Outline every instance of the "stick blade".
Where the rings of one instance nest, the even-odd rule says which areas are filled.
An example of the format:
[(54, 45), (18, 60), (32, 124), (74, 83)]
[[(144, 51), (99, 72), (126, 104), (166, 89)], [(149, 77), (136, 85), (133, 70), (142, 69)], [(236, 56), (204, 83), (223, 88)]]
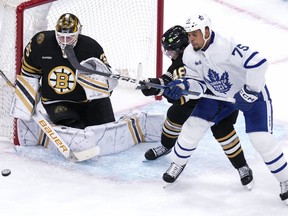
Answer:
[(79, 162), (83, 161), (96, 157), (100, 154), (100, 148), (99, 146), (95, 146), (95, 147), (79, 152), (74, 152), (70, 151), (69, 161), (70, 160), (72, 162)]

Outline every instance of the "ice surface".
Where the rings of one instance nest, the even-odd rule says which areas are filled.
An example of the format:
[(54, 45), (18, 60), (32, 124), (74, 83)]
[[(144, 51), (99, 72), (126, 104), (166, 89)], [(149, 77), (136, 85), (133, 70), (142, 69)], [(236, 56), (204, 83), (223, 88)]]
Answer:
[[(158, 160), (149, 162), (144, 161), (143, 153), (149, 148), (160, 143), (142, 143), (124, 152), (110, 156), (100, 157), (97, 161), (80, 163), (76, 164), (68, 162), (59, 155), (55, 155), (39, 147), (15, 147), (9, 142), (0, 142), (0, 170), (8, 168), (13, 172), (7, 177), (0, 177), (0, 215), (7, 216), (17, 216), (86, 215), (107, 215), (164, 216), (168, 215), (223, 216), (253, 216), (257, 215), (266, 216), (276, 215), (281, 216), (287, 215), (288, 210), (279, 197), (280, 187), (275, 178), (271, 175), (259, 156), (252, 147), (244, 130), (244, 124), (242, 115), (240, 115), (236, 127), (247, 160), (254, 173), (255, 184), (253, 190), (249, 191), (241, 186), (238, 174), (227, 159), (218, 143), (212, 137), (211, 132), (207, 133), (192, 156), (182, 175), (172, 187), (163, 190), (162, 175), (170, 165), (169, 155)], [(164, 30), (175, 24), (182, 24), (193, 11), (201, 10), (206, 12), (211, 18), (216, 30), (233, 36), (244, 43), (251, 45), (266, 55), (271, 64), (267, 76), (267, 81), (273, 100), (275, 120), (274, 133), (288, 158), (288, 126), (287, 97), (285, 89), (287, 81), (288, 51), (288, 2), (279, 0), (204, 0), (198, 1), (180, 0), (166, 0), (165, 5), (165, 17)], [(169, 105), (164, 101), (152, 102), (151, 98), (145, 98), (140, 92), (120, 89), (116, 89), (112, 96), (113, 105), (117, 115), (124, 111), (128, 112), (129, 102), (133, 100), (136, 109), (155, 111), (165, 113)], [(165, 59), (163, 64), (168, 65), (169, 61)]]

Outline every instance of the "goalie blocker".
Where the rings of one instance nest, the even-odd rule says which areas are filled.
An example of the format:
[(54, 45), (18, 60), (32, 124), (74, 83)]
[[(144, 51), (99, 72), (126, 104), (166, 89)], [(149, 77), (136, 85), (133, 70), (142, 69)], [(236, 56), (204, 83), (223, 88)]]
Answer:
[[(53, 128), (69, 146), (73, 152), (79, 152), (96, 146), (100, 146), (100, 153), (98, 156), (108, 155), (118, 153), (126, 150), (141, 142), (153, 142), (160, 141), (162, 126), (165, 117), (161, 114), (150, 113), (146, 112), (140, 112), (126, 115), (121, 117), (118, 121), (95, 126), (90, 126), (82, 129), (60, 126), (53, 126)], [(58, 154), (59, 152), (54, 145), (49, 144), (52, 143), (33, 120), (22, 120), (18, 119), (17, 123), (18, 129), (18, 137), (21, 146), (27, 146), (40, 145)]]

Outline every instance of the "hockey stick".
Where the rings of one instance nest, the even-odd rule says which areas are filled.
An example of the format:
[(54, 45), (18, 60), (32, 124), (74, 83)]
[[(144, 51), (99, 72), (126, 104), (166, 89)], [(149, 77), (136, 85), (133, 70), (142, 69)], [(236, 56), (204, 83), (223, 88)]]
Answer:
[(126, 81), (132, 83), (136, 83), (139, 81), (136, 79), (132, 78), (123, 76), (116, 74), (111, 74), (103, 72), (90, 69), (85, 67), (80, 64), (76, 56), (72, 45), (66, 45), (65, 50), (65, 52), (69, 61), (74, 68), (83, 72), (95, 73), (96, 74), (107, 77), (119, 80)]
[[(142, 65), (143, 64), (139, 63), (137, 71), (138, 73), (138, 79), (134, 79), (129, 77), (126, 77), (115, 74), (110, 74), (90, 69), (85, 67), (81, 65), (75, 55), (75, 53), (72, 45), (66, 45), (65, 50), (65, 52), (69, 61), (74, 68), (81, 71), (86, 72), (93, 73), (107, 77), (125, 81), (137, 84), (143, 84), (146, 86), (155, 88), (159, 89), (163, 89), (166, 87), (161, 85), (152, 83), (140, 82), (139, 81), (139, 76), (142, 72)], [(235, 103), (235, 99), (233, 98), (227, 98), (213, 95), (203, 94), (200, 96), (202, 97), (229, 102), (234, 103)], [(187, 91), (185, 89), (183, 93), (190, 99), (195, 99), (195, 96), (199, 96), (201, 94), (197, 92)], [(136, 90), (137, 89), (141, 89), (141, 86), (137, 86)]]
[[(200, 97), (212, 99), (217, 100), (228, 102), (235, 103), (235, 99), (233, 98), (227, 97), (222, 97), (214, 95), (206, 94), (200, 94), (199, 92), (195, 92), (186, 90), (183, 90), (182, 93), (186, 96), (191, 99), (197, 99), (200, 95)], [(158, 89), (163, 89), (167, 87), (159, 84), (154, 83), (140, 82), (140, 84), (142, 84), (146, 86)], [(140, 86), (136, 88), (139, 89), (141, 89), (141, 86)], [(196, 95), (196, 98), (195, 97)]]
[[(92, 148), (79, 152), (73, 152), (65, 143), (65, 142), (58, 134), (53, 128), (49, 122), (47, 121), (43, 115), (40, 110), (35, 109), (32, 117), (33, 119), (43, 131), (50, 139), (55, 146), (66, 159), (73, 162), (79, 162), (87, 160), (99, 155), (100, 151), (99, 145)], [(7, 77), (2, 70), (0, 70), (0, 74), (6, 82), (11, 88), (15, 89), (15, 87), (12, 83)]]

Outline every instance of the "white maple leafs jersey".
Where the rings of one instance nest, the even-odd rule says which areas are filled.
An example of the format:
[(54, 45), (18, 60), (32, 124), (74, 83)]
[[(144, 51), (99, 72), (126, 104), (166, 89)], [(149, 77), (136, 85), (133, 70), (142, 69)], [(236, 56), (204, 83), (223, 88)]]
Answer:
[(212, 31), (211, 41), (207, 49), (205, 50), (194, 51), (193, 47), (190, 43), (185, 50), (183, 56), (183, 62), (185, 65), (187, 75), (201, 81), (204, 81), (209, 89), (216, 95), (224, 97), (232, 97), (246, 84), (251, 91), (261, 92), (265, 85), (265, 75), (268, 65), (267, 60), (256, 51), (252, 50), (248, 45), (238, 43), (231, 38), (226, 38)]

